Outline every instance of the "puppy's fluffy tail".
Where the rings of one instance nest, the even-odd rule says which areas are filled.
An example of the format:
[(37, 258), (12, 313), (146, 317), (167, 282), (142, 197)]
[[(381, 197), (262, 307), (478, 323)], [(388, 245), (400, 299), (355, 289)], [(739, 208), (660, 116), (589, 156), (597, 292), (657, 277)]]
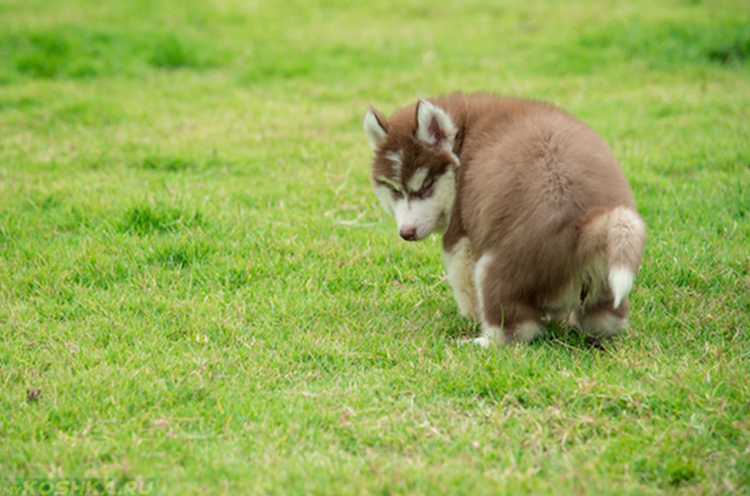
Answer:
[(646, 237), (646, 226), (635, 211), (627, 207), (620, 206), (594, 218), (589, 222), (584, 230), (582, 248), (587, 252), (604, 250), (607, 256), (608, 282), (614, 298), (614, 309), (618, 308), (624, 299), (628, 296), (637, 273), (644, 250)]

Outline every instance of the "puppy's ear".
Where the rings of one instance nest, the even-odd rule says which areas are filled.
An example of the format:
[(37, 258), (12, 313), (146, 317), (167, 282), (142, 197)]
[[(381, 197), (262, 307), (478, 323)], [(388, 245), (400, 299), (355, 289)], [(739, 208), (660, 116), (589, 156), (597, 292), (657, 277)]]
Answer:
[(452, 150), (457, 133), (457, 128), (450, 117), (444, 110), (425, 100), (420, 99), (417, 108), (417, 127), (416, 138), (429, 145), (435, 146), (449, 150)]
[(363, 127), (373, 149), (374, 149), (384, 140), (387, 135), (387, 121), (382, 114), (381, 114), (372, 107), (370, 107), (366, 113), (364, 120)]

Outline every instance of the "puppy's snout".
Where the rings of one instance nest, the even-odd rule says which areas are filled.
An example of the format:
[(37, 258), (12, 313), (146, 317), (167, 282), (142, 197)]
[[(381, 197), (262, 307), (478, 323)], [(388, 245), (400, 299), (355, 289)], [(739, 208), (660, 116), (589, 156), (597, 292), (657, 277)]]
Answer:
[(405, 227), (400, 229), (399, 233), (401, 237), (405, 240), (409, 241), (413, 241), (417, 239), (417, 231), (416, 227)]

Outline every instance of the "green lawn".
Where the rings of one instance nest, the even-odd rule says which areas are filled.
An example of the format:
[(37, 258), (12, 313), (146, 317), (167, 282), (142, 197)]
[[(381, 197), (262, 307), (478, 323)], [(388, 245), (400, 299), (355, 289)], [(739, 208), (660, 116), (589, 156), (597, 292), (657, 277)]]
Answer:
[[(392, 1), (90, 0), (2, 0), (0, 9), (0, 477), (148, 477), (158, 479), (159, 494), (750, 494), (750, 4), (745, 0)], [(478, 326), (460, 317), (443, 274), (439, 237), (417, 244), (400, 243), (393, 221), (382, 212), (369, 184), (370, 147), (360, 125), (368, 104), (388, 113), (422, 97), (455, 90), (486, 90), (553, 101), (586, 121), (610, 143), (629, 179), (649, 232), (647, 251), (632, 297), (631, 329), (598, 351), (571, 329), (555, 327), (547, 338), (528, 346), (484, 349), (456, 346), (457, 338), (475, 335)]]

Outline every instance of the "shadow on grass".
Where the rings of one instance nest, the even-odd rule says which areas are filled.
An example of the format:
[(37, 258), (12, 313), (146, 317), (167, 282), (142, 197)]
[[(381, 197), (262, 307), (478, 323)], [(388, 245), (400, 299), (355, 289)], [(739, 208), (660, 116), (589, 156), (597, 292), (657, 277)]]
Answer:
[[(552, 321), (545, 324), (546, 334), (532, 341), (527, 345), (535, 348), (550, 347), (564, 347), (580, 351), (597, 351), (609, 353), (618, 343), (617, 337), (598, 339), (588, 335), (570, 324)], [(454, 343), (470, 343), (475, 338), (481, 335), (481, 324), (476, 321), (466, 321), (466, 324), (446, 330), (447, 338)]]

